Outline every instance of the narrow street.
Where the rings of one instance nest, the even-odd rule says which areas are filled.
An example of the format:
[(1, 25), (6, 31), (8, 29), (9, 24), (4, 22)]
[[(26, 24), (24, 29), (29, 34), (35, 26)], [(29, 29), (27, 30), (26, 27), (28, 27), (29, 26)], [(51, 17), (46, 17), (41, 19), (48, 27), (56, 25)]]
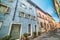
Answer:
[(46, 33), (44, 34), (42, 34), (42, 35), (38, 37), (33, 39), (34, 40), (60, 40), (60, 35), (57, 34), (59, 33), (57, 33), (53, 35)]
[(60, 0), (0, 0), (0, 40), (60, 40)]

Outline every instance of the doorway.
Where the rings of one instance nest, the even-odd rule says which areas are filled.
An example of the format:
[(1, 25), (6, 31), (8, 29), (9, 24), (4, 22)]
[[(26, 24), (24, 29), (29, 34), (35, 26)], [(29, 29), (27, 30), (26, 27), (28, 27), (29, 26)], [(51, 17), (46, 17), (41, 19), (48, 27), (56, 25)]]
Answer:
[(21, 24), (12, 24), (10, 35), (11, 35), (11, 39), (19, 39), (20, 36)]

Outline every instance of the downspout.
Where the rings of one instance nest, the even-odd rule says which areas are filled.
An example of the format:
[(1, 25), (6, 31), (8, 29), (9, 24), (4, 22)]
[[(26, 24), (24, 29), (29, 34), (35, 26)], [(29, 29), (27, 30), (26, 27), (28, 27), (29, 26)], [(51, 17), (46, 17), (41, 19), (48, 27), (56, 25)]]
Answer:
[(18, 0), (17, 0), (16, 4), (14, 13), (12, 21), (13, 20), (14, 22), (16, 12), (18, 4)]

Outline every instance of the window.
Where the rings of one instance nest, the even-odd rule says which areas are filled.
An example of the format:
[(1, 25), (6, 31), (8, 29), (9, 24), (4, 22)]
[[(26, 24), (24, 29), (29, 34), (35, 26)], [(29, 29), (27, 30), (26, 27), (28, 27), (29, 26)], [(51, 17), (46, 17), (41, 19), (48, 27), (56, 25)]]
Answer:
[(35, 16), (31, 16), (32, 21), (33, 20), (36, 20), (36, 17)]
[(29, 8), (30, 11), (32, 11), (32, 8)]
[(19, 15), (20, 17), (24, 17), (24, 12), (20, 12)]
[(12, 39), (19, 39), (19, 37), (21, 30), (21, 24), (12, 24), (10, 34), (12, 37)]
[(38, 12), (37, 17), (41, 18), (41, 14), (39, 13)]
[(43, 29), (43, 23), (41, 22), (40, 24)]
[(29, 13), (28, 16), (29, 20), (31, 16)]
[(30, 37), (31, 34), (31, 24), (28, 24), (28, 33)]
[(1, 4), (0, 5), (0, 12), (3, 13), (7, 13), (8, 11), (8, 7)]
[(35, 32), (37, 32), (37, 26), (35, 24)]
[(20, 7), (21, 5), (21, 7), (26, 9), (26, 5), (22, 3), (21, 3)]
[(0, 22), (0, 30), (2, 26), (2, 22)]
[(47, 24), (47, 30), (49, 28), (49, 24)]
[(44, 19), (44, 15), (42, 15), (43, 20)]
[(30, 14), (25, 14), (25, 18), (30, 18)]
[(34, 15), (34, 20), (36, 20), (36, 17)]
[(31, 19), (34, 20), (34, 16), (31, 15)]

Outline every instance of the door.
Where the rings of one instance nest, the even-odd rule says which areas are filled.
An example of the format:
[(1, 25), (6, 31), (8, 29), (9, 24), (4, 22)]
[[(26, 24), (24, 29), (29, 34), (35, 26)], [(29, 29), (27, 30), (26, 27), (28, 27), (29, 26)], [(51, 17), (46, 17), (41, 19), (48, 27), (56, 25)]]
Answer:
[(37, 32), (37, 26), (35, 24), (35, 32)]
[(21, 26), (20, 24), (12, 24), (11, 33), (10, 32), (11, 36), (11, 39), (19, 39), (20, 34), (20, 30)]
[(28, 33), (30, 37), (31, 35), (31, 24), (28, 24)]

